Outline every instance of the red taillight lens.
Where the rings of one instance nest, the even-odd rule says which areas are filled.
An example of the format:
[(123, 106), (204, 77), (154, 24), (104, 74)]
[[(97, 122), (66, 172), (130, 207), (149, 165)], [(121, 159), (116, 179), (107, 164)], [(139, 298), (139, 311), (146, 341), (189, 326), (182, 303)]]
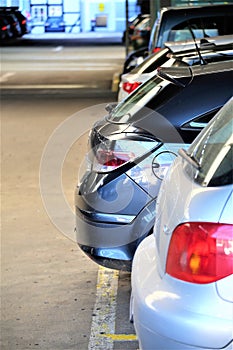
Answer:
[(214, 282), (232, 274), (233, 272), (233, 225), (229, 224), (191, 222), (181, 224), (175, 228), (171, 240), (168, 253), (166, 268), (166, 272), (173, 277), (189, 282), (202, 284)]
[(129, 83), (131, 82), (126, 82), (124, 83), (123, 84), (123, 90), (127, 92), (128, 93), (130, 93), (136, 89), (141, 83), (139, 82)]
[(131, 159), (135, 157), (135, 155), (131, 152), (121, 152), (102, 150), (98, 150), (97, 155), (98, 163), (106, 167), (111, 167), (111, 171), (114, 168), (118, 167), (129, 161)]
[(137, 135), (132, 134), (128, 134), (126, 138), (124, 137), (121, 139), (116, 140), (110, 139), (105, 139), (88, 153), (87, 163), (91, 170), (100, 173), (104, 173), (109, 172), (116, 169), (124, 164), (129, 162), (134, 163), (136, 159), (150, 152), (161, 145), (161, 143), (151, 139)]
[(26, 24), (26, 18), (24, 21), (23, 19), (21, 23), (24, 25)]
[(153, 49), (153, 53), (159, 52), (161, 49), (160, 47), (157, 47)]
[(3, 26), (1, 29), (4, 31), (7, 30), (7, 26)]

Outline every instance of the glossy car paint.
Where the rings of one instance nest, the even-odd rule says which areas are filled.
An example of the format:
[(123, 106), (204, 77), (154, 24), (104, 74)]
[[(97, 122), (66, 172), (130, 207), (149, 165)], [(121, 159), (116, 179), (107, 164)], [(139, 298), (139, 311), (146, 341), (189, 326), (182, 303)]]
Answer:
[(233, 189), (232, 184), (206, 187), (196, 183), (186, 172), (187, 162), (179, 156), (170, 168), (160, 190), (156, 210), (156, 220), (154, 230), (154, 234), (144, 240), (139, 246), (134, 256), (132, 274), (131, 318), (133, 319), (141, 350), (171, 350), (180, 349), (184, 350), (199, 349), (232, 349), (232, 339), (233, 295), (232, 291), (233, 279), (232, 274), (217, 281), (204, 284), (190, 283), (173, 277), (166, 272), (166, 265), (168, 250), (174, 228), (181, 223), (188, 222), (207, 222), (233, 224), (232, 217)]
[[(128, 162), (115, 170), (102, 173), (91, 169), (87, 169), (76, 189), (75, 201), (76, 213), (76, 239), (82, 250), (91, 258), (100, 264), (108, 267), (126, 270), (131, 270), (131, 261), (137, 246), (151, 231), (154, 224), (156, 199), (163, 176), (163, 167), (167, 168), (174, 158), (180, 143), (191, 143), (200, 131), (193, 120), (198, 116), (209, 114), (210, 119), (215, 111), (222, 106), (231, 95), (231, 74), (232, 66), (231, 62), (222, 62), (216, 64), (197, 67), (192, 67), (192, 75), (189, 67), (177, 70), (165, 68), (158, 74), (166, 71), (177, 80), (185, 84), (183, 87), (162, 79), (167, 85), (160, 93), (172, 97), (165, 102), (162, 98), (158, 104), (160, 94), (153, 96), (154, 92), (150, 90), (147, 103), (144, 108), (139, 108), (140, 113), (136, 113), (131, 119), (124, 115), (120, 118), (114, 118), (114, 113), (96, 124), (91, 131), (89, 140), (91, 149), (95, 150), (98, 145), (113, 139), (117, 140), (121, 139), (126, 140), (147, 135), (154, 143), (146, 155), (132, 162)], [(162, 151), (168, 151), (168, 159), (160, 161)], [(135, 150), (138, 144), (137, 140), (127, 144)], [(139, 89), (129, 97), (135, 96), (140, 92)], [(163, 149), (159, 143), (159, 139), (164, 142)]]
[(55, 17), (50, 16), (52, 17), (48, 17), (45, 23), (45, 32), (65, 32), (65, 23), (63, 19), (63, 17)]
[[(121, 80), (119, 85), (118, 98), (118, 102), (122, 101), (122, 100), (128, 96), (128, 92), (125, 91), (124, 87), (124, 83), (131, 83), (139, 82), (140, 84), (146, 81), (156, 73), (156, 71), (155, 71), (157, 67), (162, 65), (168, 60), (167, 55), (169, 51), (167, 48), (165, 48), (159, 52), (148, 57), (139, 65), (134, 69), (128, 73), (126, 73), (121, 76)], [(156, 67), (149, 72), (146, 72), (152, 65), (155, 66)]]
[(165, 47), (156, 53), (152, 54), (143, 60), (143, 62), (129, 72), (121, 75), (121, 80), (119, 84), (118, 101), (119, 102), (128, 96), (129, 90), (126, 89), (125, 84), (127, 84), (127, 87), (136, 86), (143, 83), (156, 74), (156, 69), (161, 66), (168, 67), (173, 65), (178, 66), (184, 64), (193, 65), (200, 64), (200, 55), (198, 54), (196, 46), (199, 48), (202, 59), (206, 62), (214, 62), (224, 60), (226, 55), (233, 56), (232, 43), (232, 35), (227, 35), (223, 36), (214, 37), (203, 39), (197, 39), (195, 44), (193, 40), (189, 40), (182, 42), (169, 42), (165, 43)]
[(151, 21), (149, 16), (148, 18), (143, 19), (140, 23), (136, 25), (132, 34), (132, 35), (129, 36), (130, 42), (135, 50), (139, 49), (140, 48), (148, 46), (149, 41), (150, 37), (150, 33), (151, 29), (150, 25)]
[(232, 4), (206, 4), (208, 5), (190, 6), (183, 6), (166, 7), (162, 8), (157, 19), (152, 28), (150, 37), (149, 46), (146, 48), (134, 51), (129, 54), (124, 65), (123, 73), (127, 73), (138, 64), (141, 63), (141, 59), (146, 57), (147, 55), (157, 51), (164, 47), (167, 41), (175, 41), (177, 42), (189, 39), (193, 39), (193, 35), (197, 39), (207, 37), (233, 34), (232, 24), (233, 18), (233, 8)]
[(9, 39), (13, 37), (13, 32), (12, 34), (10, 25), (5, 17), (1, 15), (1, 12), (0, 14), (0, 22), (1, 30), (0, 39), (3, 40)]
[(184, 30), (189, 24), (195, 35), (195, 28), (203, 28), (208, 31), (209, 23), (214, 22), (209, 28), (214, 28), (217, 30), (212, 34), (203, 32), (200, 37), (197, 32), (195, 36), (196, 38), (220, 35), (232, 34), (232, 25), (231, 25), (233, 18), (232, 12), (233, 8), (233, 4), (220, 4), (213, 5), (174, 7), (169, 7), (161, 9), (160, 17), (153, 27), (151, 34), (149, 46), (149, 52), (152, 53), (154, 49), (164, 47), (165, 42), (170, 41), (181, 41), (193, 38), (190, 32), (187, 36), (180, 39), (174, 39), (173, 31)]

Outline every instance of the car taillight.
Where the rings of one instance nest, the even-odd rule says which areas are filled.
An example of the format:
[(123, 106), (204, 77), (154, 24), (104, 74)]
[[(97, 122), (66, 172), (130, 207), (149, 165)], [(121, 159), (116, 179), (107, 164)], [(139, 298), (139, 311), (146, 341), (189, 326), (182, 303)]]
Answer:
[(135, 154), (132, 152), (122, 152), (103, 150), (98, 150), (97, 155), (96, 153), (96, 158), (98, 161), (98, 163), (104, 167), (109, 168), (110, 166), (111, 170), (112, 170), (135, 158)]
[(89, 152), (87, 160), (90, 165), (91, 165), (90, 170), (101, 173), (109, 172), (129, 162), (137, 163), (137, 159), (150, 152), (162, 144), (158, 141), (135, 135), (135, 137), (131, 136), (126, 137), (121, 139), (113, 140), (108, 139), (102, 142)]
[(157, 47), (153, 49), (153, 53), (159, 52), (161, 49), (160, 47)]
[(3, 26), (1, 29), (4, 31), (5, 30), (7, 30), (7, 26)]
[(186, 222), (176, 227), (172, 235), (167, 257), (166, 272), (170, 275), (181, 280), (189, 282), (202, 284), (214, 282), (232, 274), (233, 272), (233, 225), (229, 224), (212, 223), (204, 222)]
[(127, 92), (128, 93), (130, 93), (136, 89), (136, 88), (142, 83), (138, 82), (129, 83), (131, 82), (127, 82), (123, 83), (123, 90)]
[(21, 23), (24, 25), (26, 24), (26, 18), (24, 21), (23, 19)]

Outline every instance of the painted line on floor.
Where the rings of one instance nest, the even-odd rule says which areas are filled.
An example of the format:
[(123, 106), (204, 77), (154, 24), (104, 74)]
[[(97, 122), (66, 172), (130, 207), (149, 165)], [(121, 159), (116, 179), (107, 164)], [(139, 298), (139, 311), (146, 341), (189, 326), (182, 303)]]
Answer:
[(100, 266), (98, 272), (96, 292), (96, 300), (93, 312), (91, 331), (91, 333), (89, 341), (88, 350), (113, 350), (114, 340), (110, 337), (105, 337), (104, 335), (114, 334), (115, 332), (116, 301), (117, 297), (118, 282), (119, 272), (116, 270), (107, 269)]
[(115, 322), (116, 316), (117, 298), (119, 271), (109, 269), (99, 266), (97, 281), (96, 294), (96, 300), (93, 312), (91, 331), (91, 333), (89, 341), (88, 350), (113, 350), (114, 342), (117, 341), (136, 341), (138, 337), (134, 334), (115, 334)]
[(137, 340), (137, 336), (134, 334), (106, 334), (104, 335), (103, 336), (103, 337), (112, 339), (114, 341), (135, 341)]

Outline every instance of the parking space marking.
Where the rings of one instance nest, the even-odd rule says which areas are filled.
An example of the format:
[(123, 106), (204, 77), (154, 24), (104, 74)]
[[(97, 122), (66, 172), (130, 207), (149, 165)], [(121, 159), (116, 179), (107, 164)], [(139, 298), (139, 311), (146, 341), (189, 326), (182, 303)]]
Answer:
[(136, 334), (115, 334), (115, 321), (116, 317), (117, 297), (118, 287), (119, 271), (109, 269), (99, 266), (97, 281), (96, 292), (96, 300), (93, 312), (92, 322), (91, 329), (91, 333), (89, 341), (88, 350), (113, 350), (115, 340), (116, 341), (137, 341), (137, 337)]
[(116, 270), (107, 269), (100, 266), (98, 272), (97, 284), (96, 291), (96, 300), (93, 312), (91, 331), (91, 333), (89, 341), (88, 350), (113, 350), (114, 341), (113, 337), (108, 336), (110, 335), (114, 335), (115, 331), (116, 302), (117, 297), (118, 281), (119, 272)]
[(114, 341), (136, 341), (137, 339), (137, 338), (136, 334), (106, 334), (102, 336), (104, 336), (104, 337), (112, 339)]

